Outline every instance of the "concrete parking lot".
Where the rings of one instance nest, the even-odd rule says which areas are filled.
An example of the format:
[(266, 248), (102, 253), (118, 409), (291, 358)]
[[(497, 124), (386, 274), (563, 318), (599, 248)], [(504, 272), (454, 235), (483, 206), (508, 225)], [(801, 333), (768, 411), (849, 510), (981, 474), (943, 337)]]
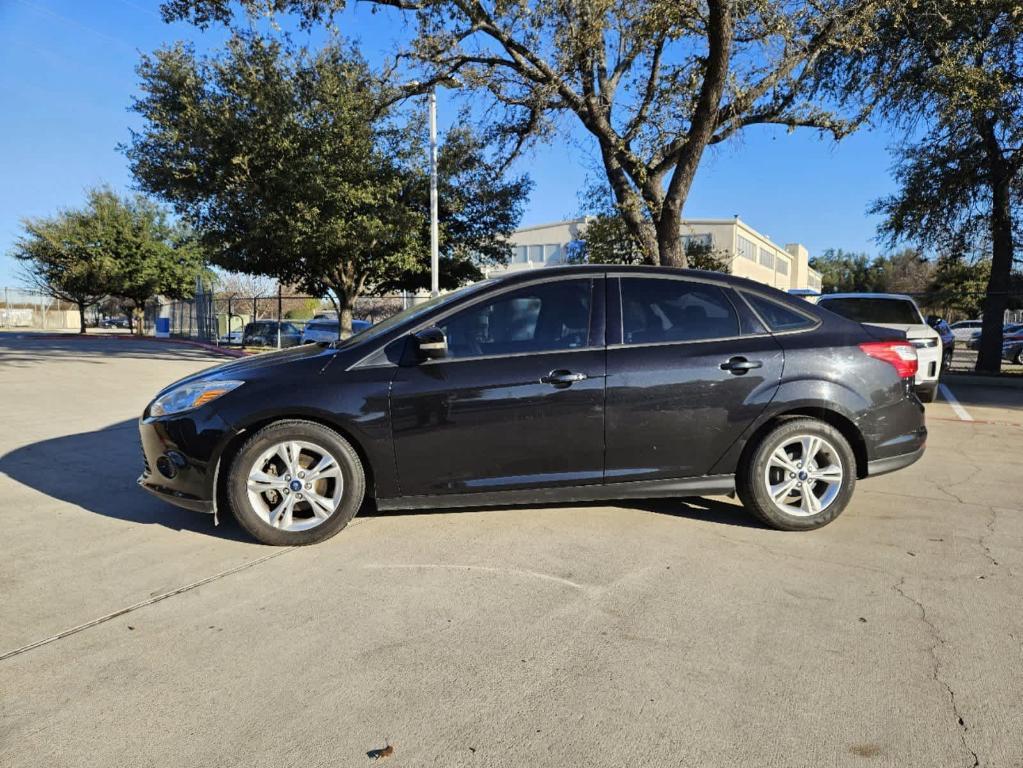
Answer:
[(503, 766), (1022, 766), (1023, 744), (1023, 390), (948, 381), (949, 401), (927, 407), (931, 437), (925, 458), (906, 471), (862, 482), (849, 509), (832, 526), (797, 535), (763, 529), (728, 497), (605, 505), (381, 514), (357, 518), (342, 535), (311, 549), (274, 549), (251, 543), (235, 525), (171, 508), (135, 488), (140, 462), (135, 420), (153, 392), (173, 379), (222, 360), (194, 347), (126, 340), (56, 340), (0, 334), (0, 766), (341, 766), (370, 764), (372, 750), (394, 745), (384, 765)]

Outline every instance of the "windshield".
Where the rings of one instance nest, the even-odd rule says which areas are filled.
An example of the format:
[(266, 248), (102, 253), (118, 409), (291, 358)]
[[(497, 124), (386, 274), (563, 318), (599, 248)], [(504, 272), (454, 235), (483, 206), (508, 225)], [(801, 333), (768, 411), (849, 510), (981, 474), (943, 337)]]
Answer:
[(414, 304), (406, 309), (344, 340), (340, 340), (332, 343), (334, 347), (342, 348), (352, 343), (361, 343), (372, 340), (405, 323), (412, 324), (421, 316), (434, 309), (463, 298), (491, 285), (493, 280), (484, 280), (463, 287), (457, 290), (434, 297), (422, 303)]
[(837, 299), (822, 299), (818, 304), (822, 307), (842, 316), (860, 323), (919, 324), (923, 322), (915, 305), (911, 301), (904, 299), (870, 298), (841, 298)]

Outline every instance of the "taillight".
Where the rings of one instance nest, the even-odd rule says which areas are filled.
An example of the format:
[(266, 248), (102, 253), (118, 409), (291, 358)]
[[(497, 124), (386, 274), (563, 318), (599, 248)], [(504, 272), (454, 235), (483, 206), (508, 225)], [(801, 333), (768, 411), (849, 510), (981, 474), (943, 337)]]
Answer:
[(878, 341), (859, 344), (860, 349), (868, 355), (874, 358), (885, 361), (895, 367), (900, 378), (912, 378), (918, 371), (918, 360), (916, 350), (911, 343), (903, 341)]

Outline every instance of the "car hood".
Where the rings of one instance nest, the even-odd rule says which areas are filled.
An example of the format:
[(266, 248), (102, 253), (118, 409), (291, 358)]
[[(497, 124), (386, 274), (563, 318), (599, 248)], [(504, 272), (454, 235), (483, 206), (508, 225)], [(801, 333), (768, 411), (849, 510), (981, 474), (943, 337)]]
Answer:
[(324, 356), (324, 364), (334, 357), (335, 351), (317, 344), (308, 344), (278, 351), (262, 353), (237, 359), (208, 368), (169, 384), (157, 393), (157, 397), (181, 385), (202, 380), (243, 380), (260, 375), (267, 370), (317, 356)]

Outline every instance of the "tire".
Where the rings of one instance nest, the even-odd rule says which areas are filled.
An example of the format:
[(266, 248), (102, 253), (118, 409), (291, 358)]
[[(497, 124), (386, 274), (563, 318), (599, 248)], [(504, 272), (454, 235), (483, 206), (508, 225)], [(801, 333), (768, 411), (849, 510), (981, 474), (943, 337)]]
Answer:
[(231, 461), (226, 483), (229, 507), (241, 526), (256, 539), (264, 544), (290, 546), (314, 544), (334, 536), (346, 526), (359, 510), (365, 493), (365, 475), (360, 459), (351, 444), (335, 431), (318, 423), (301, 420), (284, 420), (270, 424), (253, 434)]
[[(845, 508), (853, 494), (856, 478), (856, 461), (854, 453), (843, 435), (829, 424), (809, 417), (799, 417), (785, 420), (766, 434), (748, 452), (737, 474), (737, 493), (746, 508), (767, 525), (781, 530), (794, 531), (820, 528), (834, 520)], [(802, 459), (801, 451), (811, 447), (814, 439), (821, 442), (808, 469)], [(813, 484), (809, 489), (817, 505), (803, 495), (802, 488), (789, 485), (801, 482), (802, 471)], [(788, 493), (777, 503), (769, 490), (769, 481), (777, 490), (789, 486)], [(783, 468), (774, 455), (783, 451), (792, 471)], [(820, 479), (814, 481), (809, 476), (816, 464), (820, 472)]]
[(1023, 347), (1021, 347), (1020, 350), (1016, 353), (1014, 362), (1018, 365), (1023, 365)]
[(938, 382), (936, 381), (930, 384), (921, 386), (915, 389), (915, 392), (919, 400), (924, 403), (932, 403), (936, 400), (938, 389)]
[(950, 350), (943, 354), (941, 368), (941, 373), (945, 373), (950, 369), (954, 354), (954, 350)]

